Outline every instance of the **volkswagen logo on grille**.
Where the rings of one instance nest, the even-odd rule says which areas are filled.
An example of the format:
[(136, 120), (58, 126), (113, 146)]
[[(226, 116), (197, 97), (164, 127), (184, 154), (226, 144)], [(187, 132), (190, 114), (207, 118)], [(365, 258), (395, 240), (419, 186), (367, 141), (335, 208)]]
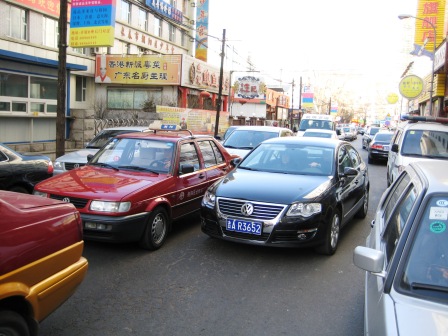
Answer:
[(254, 209), (253, 205), (250, 203), (245, 203), (241, 208), (241, 213), (246, 216), (251, 216), (254, 210)]
[(64, 197), (62, 200), (63, 202), (70, 203), (70, 199), (68, 197)]
[(75, 163), (74, 166), (74, 168), (79, 168), (80, 166), (80, 164), (79, 163)]

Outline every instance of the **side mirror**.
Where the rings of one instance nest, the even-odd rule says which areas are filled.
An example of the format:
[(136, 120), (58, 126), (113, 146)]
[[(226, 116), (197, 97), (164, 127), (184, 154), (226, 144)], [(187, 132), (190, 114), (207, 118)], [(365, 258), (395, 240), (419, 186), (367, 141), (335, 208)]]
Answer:
[(190, 164), (183, 164), (181, 166), (180, 164), (179, 175), (186, 174), (194, 172), (194, 165)]
[(337, 129), (336, 132), (337, 135), (341, 135), (341, 133), (340, 129)]
[(390, 150), (393, 152), (394, 152), (398, 153), (399, 147), (398, 149), (398, 144), (393, 144)]
[(370, 143), (372, 140), (372, 138), (367, 138), (366, 141), (368, 143)]
[(345, 167), (343, 172), (343, 176), (356, 176), (358, 174), (358, 170), (352, 167)]
[(241, 158), (239, 157), (237, 158), (235, 158), (230, 161), (230, 165), (233, 167), (235, 167), (241, 162)]
[(87, 157), (87, 162), (90, 162), (94, 155), (92, 154), (88, 154)]

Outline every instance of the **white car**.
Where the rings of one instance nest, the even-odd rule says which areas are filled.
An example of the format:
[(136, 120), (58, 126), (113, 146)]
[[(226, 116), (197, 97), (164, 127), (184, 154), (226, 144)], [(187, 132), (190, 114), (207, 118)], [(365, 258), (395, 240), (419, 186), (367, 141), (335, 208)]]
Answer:
[(385, 335), (389, 336), (408, 335), (447, 335), (448, 325), (448, 182), (445, 175), (448, 168), (448, 161), (442, 161), (436, 165), (428, 161), (419, 161), (410, 164), (381, 197), (365, 246), (355, 247), (353, 259), (354, 264), (365, 271), (364, 320), (364, 335)]
[(303, 134), (302, 136), (305, 137), (315, 137), (324, 138), (339, 139), (338, 135), (337, 135), (336, 131), (323, 129), (307, 129)]
[(265, 140), (276, 137), (294, 136), (294, 133), (288, 128), (269, 126), (241, 126), (234, 130), (226, 140), (222, 144), (230, 154), (235, 154), (243, 158), (255, 147), (260, 143)]
[(87, 155), (93, 155), (111, 138), (119, 134), (137, 132), (142, 132), (148, 129), (148, 127), (140, 126), (127, 126), (125, 127), (117, 127), (104, 129), (91, 140), (84, 149), (68, 153), (60, 157), (56, 158), (54, 164), (54, 168), (53, 175), (57, 175), (65, 172), (69, 170), (83, 166), (87, 163)]
[(439, 118), (418, 116), (407, 117), (408, 120), (399, 124), (395, 132), (388, 155), (387, 168), (387, 185), (389, 186), (399, 175), (409, 163), (417, 161), (433, 161), (448, 160), (448, 127), (446, 123), (448, 123), (448, 118)]

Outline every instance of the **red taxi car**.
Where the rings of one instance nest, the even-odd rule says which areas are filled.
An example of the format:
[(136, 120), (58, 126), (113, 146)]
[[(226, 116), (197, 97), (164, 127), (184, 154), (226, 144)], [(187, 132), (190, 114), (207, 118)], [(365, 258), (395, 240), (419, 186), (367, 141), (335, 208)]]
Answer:
[(140, 246), (149, 250), (155, 250), (162, 246), (171, 227), (172, 221), (199, 210), (202, 197), (209, 186), (232, 169), (231, 160), (236, 157), (229, 154), (216, 139), (208, 135), (194, 135), (186, 130), (177, 130), (173, 127), (167, 126), (163, 129), (153, 129), (146, 132), (119, 135), (112, 139), (92, 158), (86, 166), (53, 177), (36, 185), (34, 194), (73, 203), (81, 214), (85, 239), (90, 240), (114, 242), (139, 242)]
[(0, 335), (37, 335), (39, 323), (43, 320), (71, 296), (84, 279), (88, 268), (88, 261), (82, 256), (84, 244), (82, 236), (82, 227), (79, 213), (73, 205), (58, 201), (10, 191), (0, 191)]

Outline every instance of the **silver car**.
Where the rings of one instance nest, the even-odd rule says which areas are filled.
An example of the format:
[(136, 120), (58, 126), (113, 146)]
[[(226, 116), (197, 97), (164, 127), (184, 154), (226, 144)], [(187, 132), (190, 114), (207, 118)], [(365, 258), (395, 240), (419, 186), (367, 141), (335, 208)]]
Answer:
[(68, 153), (60, 157), (56, 158), (54, 164), (54, 168), (53, 175), (61, 174), (69, 170), (83, 166), (87, 163), (87, 155), (93, 155), (110, 139), (119, 134), (137, 132), (142, 132), (148, 129), (148, 127), (140, 126), (124, 126), (122, 127), (118, 127), (108, 128), (103, 130), (99, 133), (89, 142), (85, 148), (80, 150)]
[(442, 161), (435, 164), (427, 160), (409, 164), (382, 196), (365, 246), (357, 246), (354, 252), (354, 264), (366, 271), (365, 286), (365, 296), (364, 325), (366, 335), (447, 335), (448, 331), (448, 181), (446, 177), (448, 162)]

